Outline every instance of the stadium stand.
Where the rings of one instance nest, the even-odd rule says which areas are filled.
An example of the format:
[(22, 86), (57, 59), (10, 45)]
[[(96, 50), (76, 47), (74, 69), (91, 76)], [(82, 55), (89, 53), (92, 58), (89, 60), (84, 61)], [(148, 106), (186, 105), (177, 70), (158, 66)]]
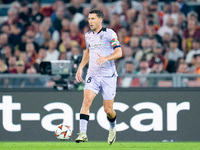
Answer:
[[(10, 80), (9, 87), (17, 87), (11, 80), (11, 78), (30, 76), (30, 73), (36, 75), (35, 85), (30, 83), (29, 86), (53, 87), (55, 84), (55, 78), (49, 77), (45, 84), (41, 84), (37, 79), (43, 79), (40, 75), (40, 62), (51, 59), (60, 60), (74, 60), (83, 54), (85, 47), (84, 34), (90, 30), (87, 21), (87, 14), (92, 9), (99, 9), (103, 11), (105, 15), (103, 26), (111, 28), (117, 32), (120, 43), (121, 43), (124, 57), (116, 62), (120, 83), (123, 79), (124, 76), (129, 76), (125, 81), (131, 83), (132, 80), (137, 81), (137, 87), (140, 86), (139, 81), (141, 81), (142, 72), (139, 64), (145, 59), (149, 64), (147, 69), (149, 70), (147, 80), (148, 84), (144, 86), (166, 87), (199, 86), (200, 64), (199, 47), (192, 44), (200, 40), (199, 17), (200, 4), (199, 1), (171, 0), (173, 1), (143, 0), (123, 0), (119, 1), (113, 0), (93, 0), (89, 1), (85, 0), (33, 0), (9, 1), (0, 0), (0, 13), (0, 79), (1, 77), (0, 87), (4, 87), (8, 81), (7, 76)], [(125, 65), (128, 61), (133, 63), (133, 71), (127, 73), (125, 69)], [(190, 62), (185, 62), (185, 59), (190, 50), (195, 54), (190, 58)], [(160, 63), (155, 63), (157, 58), (162, 59), (164, 65), (153, 65)], [(20, 68), (24, 67), (22, 72), (18, 73), (19, 61), (22, 61)], [(75, 60), (74, 71), (81, 61)], [(184, 63), (182, 72), (178, 70), (179, 66)], [(75, 87), (80, 86), (74, 81), (72, 81)], [(124, 84), (129, 87), (135, 87), (128, 83)], [(160, 78), (157, 81), (149, 79)], [(27, 87), (23, 82), (24, 85), (18, 87)], [(163, 79), (163, 74), (167, 76)], [(123, 87), (119, 83), (118, 87)]]

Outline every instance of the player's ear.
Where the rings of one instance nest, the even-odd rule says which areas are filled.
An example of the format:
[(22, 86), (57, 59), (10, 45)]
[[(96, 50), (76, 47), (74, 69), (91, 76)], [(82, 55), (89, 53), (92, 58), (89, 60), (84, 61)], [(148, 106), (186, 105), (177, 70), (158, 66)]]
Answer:
[(103, 18), (100, 18), (100, 22), (102, 23), (103, 22)]

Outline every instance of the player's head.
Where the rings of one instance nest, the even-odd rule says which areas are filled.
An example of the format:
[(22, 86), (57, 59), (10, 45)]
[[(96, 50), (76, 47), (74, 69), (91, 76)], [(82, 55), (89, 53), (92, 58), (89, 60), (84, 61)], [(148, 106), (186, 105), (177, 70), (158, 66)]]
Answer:
[(88, 13), (90, 14), (96, 14), (97, 16), (98, 17), (103, 19), (104, 17), (104, 15), (102, 11), (98, 10), (93, 10)]
[(89, 12), (89, 14), (88, 19), (91, 30), (95, 31), (99, 29), (101, 29), (101, 25), (103, 20), (104, 15), (102, 11), (98, 10), (93, 10)]

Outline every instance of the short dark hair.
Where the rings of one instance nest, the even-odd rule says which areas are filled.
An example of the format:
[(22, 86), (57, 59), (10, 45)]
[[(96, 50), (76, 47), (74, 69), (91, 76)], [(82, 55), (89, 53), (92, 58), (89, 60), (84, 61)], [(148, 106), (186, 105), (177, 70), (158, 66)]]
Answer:
[(125, 0), (126, 5), (127, 3), (128, 9), (130, 9), (132, 8), (132, 0)]
[(21, 7), (25, 7), (28, 6), (28, 2), (26, 0), (22, 0), (21, 2), (20, 0)]
[(196, 53), (198, 54), (194, 54), (193, 57), (193, 58), (197, 59), (196, 58), (200, 56), (200, 53)]
[(196, 43), (200, 43), (200, 39), (198, 38), (194, 38), (192, 42), (194, 43), (195, 42)]
[(88, 13), (90, 14), (95, 14), (100, 18), (104, 18), (104, 15), (102, 11), (98, 10), (93, 10)]
[(170, 42), (174, 43), (178, 43), (179, 42), (177, 38), (172, 38)]
[(148, 23), (149, 26), (153, 26), (154, 25), (154, 21), (153, 20), (149, 20)]
[(124, 63), (126, 64), (130, 64), (134, 65), (135, 64), (131, 61), (129, 60)]

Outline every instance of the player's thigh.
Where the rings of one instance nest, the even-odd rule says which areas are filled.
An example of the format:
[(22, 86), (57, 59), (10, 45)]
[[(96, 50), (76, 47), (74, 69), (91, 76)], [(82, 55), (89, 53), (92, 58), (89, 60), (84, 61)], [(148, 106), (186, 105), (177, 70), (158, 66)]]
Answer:
[(116, 89), (117, 77), (115, 76), (111, 77), (106, 77), (102, 79), (103, 83), (102, 81), (101, 88), (102, 86), (101, 92), (104, 100), (113, 100), (115, 97), (116, 93)]
[(100, 81), (99, 83), (100, 80), (96, 77), (92, 76), (94, 77), (88, 76), (86, 78), (86, 82), (84, 87), (84, 91), (87, 90), (93, 91), (94, 93), (98, 94), (98, 93), (100, 89), (99, 86), (100, 88)]
[(96, 96), (97, 94), (91, 90), (87, 89), (85, 89), (84, 92), (84, 101), (89, 102), (87, 103), (92, 103), (92, 102)]

